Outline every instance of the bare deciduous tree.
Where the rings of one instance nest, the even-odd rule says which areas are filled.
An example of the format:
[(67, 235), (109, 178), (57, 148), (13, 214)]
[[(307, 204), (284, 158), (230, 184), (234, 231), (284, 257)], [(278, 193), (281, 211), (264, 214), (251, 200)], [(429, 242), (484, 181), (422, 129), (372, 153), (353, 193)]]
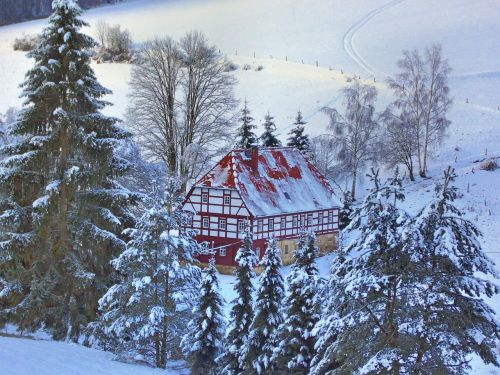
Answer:
[(127, 112), (128, 123), (135, 133), (148, 157), (165, 163), (170, 174), (175, 174), (177, 170), (177, 115), (179, 104), (176, 97), (181, 78), (180, 71), (182, 67), (181, 53), (176, 42), (169, 38), (157, 39), (145, 43), (140, 52), (140, 58), (132, 70), (130, 85), (131, 89), (130, 96), (131, 102)]
[(440, 45), (434, 45), (425, 51), (424, 57), (417, 49), (411, 52), (405, 51), (402, 59), (398, 61), (399, 73), (393, 78), (388, 78), (388, 84), (394, 91), (397, 99), (394, 105), (407, 113), (411, 122), (415, 128), (416, 148), (420, 176), (425, 177), (427, 170), (427, 162), (430, 150), (440, 144), (446, 130), (450, 123), (446, 116), (452, 101), (449, 97), (448, 76), (451, 70), (446, 59), (442, 58), (442, 49)]
[(380, 153), (381, 158), (386, 162), (388, 167), (392, 169), (401, 163), (407, 168), (410, 180), (414, 182), (414, 161), (417, 151), (417, 136), (415, 127), (409, 115), (403, 111), (398, 112), (394, 106), (390, 106), (381, 114), (380, 119), (384, 124), (383, 141), (381, 145), (383, 148)]
[(128, 112), (128, 121), (149, 157), (165, 162), (169, 172), (180, 176), (184, 184), (188, 179), (197, 177), (209, 161), (231, 135), (231, 126), (232, 111), (236, 105), (233, 92), (235, 80), (229, 73), (225, 72), (224, 60), (214, 47), (209, 45), (205, 37), (200, 32), (190, 32), (178, 43), (169, 38), (154, 40), (146, 43), (142, 48), (138, 64), (133, 68), (131, 83), (131, 102)]
[(329, 128), (333, 131), (332, 140), (332, 144), (333, 148), (336, 152), (336, 158), (340, 163), (339, 168), (345, 173), (352, 179), (351, 194), (355, 200), (356, 184), (360, 171), (370, 163), (375, 163), (377, 158), (378, 124), (375, 118), (375, 109), (374, 107), (377, 96), (377, 91), (375, 87), (371, 85), (364, 85), (355, 80), (353, 84), (347, 87), (342, 90), (344, 98), (344, 113), (340, 114), (335, 108), (324, 108), (323, 111), (329, 116), (330, 122)]
[(210, 154), (210, 150), (219, 149), (222, 141), (227, 140), (231, 133), (232, 125), (230, 120), (232, 116), (231, 114), (237, 103), (234, 98), (233, 90), (236, 82), (233, 76), (225, 72), (226, 68), (225, 61), (214, 46), (209, 45), (207, 39), (202, 33), (195, 31), (189, 33), (180, 40), (180, 46), (184, 65), (183, 74), (181, 82), (183, 95), (182, 106), (183, 119), (182, 124), (182, 131), (179, 138), (180, 155), (189, 157), (180, 158), (179, 173), (183, 179), (195, 177), (199, 170), (196, 166), (204, 166), (207, 160), (206, 156)]
[(102, 48), (106, 48), (106, 42), (109, 26), (104, 20), (100, 19), (101, 20), (98, 20), (96, 24), (95, 29), (96, 36)]
[(311, 146), (312, 160), (321, 173), (327, 177), (331, 178), (335, 174), (336, 160), (335, 153), (331, 152), (334, 148), (333, 144), (333, 140), (330, 134), (315, 136), (311, 141)]

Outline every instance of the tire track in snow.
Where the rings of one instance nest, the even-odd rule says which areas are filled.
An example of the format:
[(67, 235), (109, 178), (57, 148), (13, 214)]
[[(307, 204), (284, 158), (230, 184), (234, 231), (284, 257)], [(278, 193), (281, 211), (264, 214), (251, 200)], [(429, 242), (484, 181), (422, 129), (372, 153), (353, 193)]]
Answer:
[(376, 76), (375, 69), (368, 64), (358, 52), (354, 46), (353, 42), (353, 38), (358, 31), (366, 24), (380, 13), (385, 10), (398, 4), (406, 0), (393, 0), (371, 11), (364, 16), (348, 29), (343, 38), (343, 47), (346, 53), (364, 70), (371, 75)]

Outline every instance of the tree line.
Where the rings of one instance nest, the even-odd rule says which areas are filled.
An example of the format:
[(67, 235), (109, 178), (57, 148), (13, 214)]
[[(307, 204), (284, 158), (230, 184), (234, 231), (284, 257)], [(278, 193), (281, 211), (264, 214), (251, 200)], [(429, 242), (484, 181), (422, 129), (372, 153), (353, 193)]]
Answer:
[[(491, 297), (500, 291), (490, 280), (477, 275), (495, 275), (494, 265), (483, 252), (479, 242), (480, 232), (456, 206), (455, 200), (461, 196), (454, 184), (456, 173), (449, 167), (436, 185), (434, 197), (415, 215), (408, 214), (399, 206), (405, 197), (401, 178), (397, 172), (383, 183), (374, 169), (369, 176), (373, 186), (360, 206), (353, 212), (351, 224), (339, 235), (338, 248), (331, 264), (331, 270), (327, 280), (321, 279), (315, 261), (318, 251), (314, 234), (302, 232), (289, 274), (284, 281), (280, 271), (281, 260), (276, 240), (271, 238), (261, 263), (263, 270), (254, 289), (252, 282), (256, 261), (251, 235), (247, 229), (244, 245), (238, 252), (235, 290), (237, 294), (232, 303), (228, 326), (224, 335), (225, 324), (222, 315), (222, 297), (216, 293), (218, 284), (213, 262), (205, 272), (204, 285), (196, 311), (199, 315), (190, 325), (190, 329), (183, 342), (187, 360), (193, 374), (314, 374), (409, 374), (414, 373), (443, 374), (466, 374), (470, 369), (471, 353), (479, 356), (484, 362), (499, 365), (496, 342), (500, 336), (500, 326), (482, 296)], [(345, 247), (343, 236), (350, 236), (354, 239)]]
[[(13, 23), (21, 22), (33, 19), (47, 17), (53, 12), (52, 5), (53, 0), (3, 0), (0, 9), (0, 26)], [(102, 4), (113, 4), (122, 0), (78, 0), (79, 5), (84, 8), (90, 8), (98, 6)]]

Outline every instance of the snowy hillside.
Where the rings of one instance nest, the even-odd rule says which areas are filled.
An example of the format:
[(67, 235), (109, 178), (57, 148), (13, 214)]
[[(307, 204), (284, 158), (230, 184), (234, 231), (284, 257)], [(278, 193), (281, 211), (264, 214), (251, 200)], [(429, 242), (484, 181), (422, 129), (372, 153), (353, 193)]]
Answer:
[[(133, 40), (137, 43), (158, 35), (169, 35), (176, 38), (193, 29), (200, 30), (238, 66), (236, 94), (240, 100), (247, 99), (254, 118), (261, 123), (268, 109), (274, 115), (281, 138), (285, 139), (297, 110), (302, 110), (310, 134), (317, 135), (326, 131), (327, 118), (320, 111), (321, 107), (341, 105), (339, 90), (345, 85), (347, 76), (357, 74), (367, 83), (374, 83), (379, 91), (379, 104), (382, 108), (392, 96), (383, 83), (386, 76), (395, 72), (395, 64), (404, 49), (423, 48), (435, 42), (443, 44), (444, 53), (453, 68), (450, 83), (454, 104), (450, 113), (452, 124), (443, 146), (431, 161), (429, 179), (418, 181), (408, 187), (409, 192), (405, 204), (409, 211), (417, 211), (432, 193), (435, 181), (442, 177), (442, 171), (449, 163), (458, 170), (458, 185), (465, 196), (458, 202), (484, 234), (483, 243), (486, 252), (496, 262), (500, 273), (500, 170), (489, 172), (480, 170), (478, 161), (491, 156), (500, 157), (500, 7), (497, 0), (355, 0), (351, 1), (335, 0), (256, 0), (251, 2), (243, 0), (182, 1), (174, 0), (129, 0), (120, 5), (89, 10), (83, 16), (91, 25), (102, 19), (111, 24), (117, 23), (130, 30)], [(0, 336), (0, 373), (17, 374), (37, 373), (46, 374), (154, 374), (161, 372), (149, 368), (123, 364), (112, 360), (112, 355), (71, 344), (4, 337)], [(12, 45), (14, 38), (25, 33), (39, 32), (45, 24), (44, 19), (0, 27), (0, 114), (12, 106), (21, 107), (19, 84), (32, 63), (23, 52), (13, 52)], [(107, 98), (115, 105), (105, 110), (107, 114), (123, 117), (127, 104), (128, 82), (132, 66), (125, 64), (92, 64), (100, 82), (115, 92)], [(227, 303), (235, 297), (232, 289), (233, 277), (224, 275), (221, 280)], [(473, 374), (496, 374), (495, 370), (473, 359)], [(326, 276), (330, 257), (320, 259), (321, 273)], [(490, 303), (500, 315), (500, 296), (496, 297)], [(251, 64), (252, 70), (242, 70), (244, 64)], [(264, 70), (255, 71), (260, 64)], [(180, 373), (172, 368), (169, 373)]]
[(29, 374), (50, 375), (60, 374), (85, 375), (91, 374), (100, 375), (122, 374), (126, 375), (187, 374), (179, 369), (179, 365), (173, 365), (166, 371), (114, 361), (112, 354), (83, 347), (79, 345), (60, 342), (34, 340), (0, 336), (0, 356), (2, 363), (2, 374), (23, 375)]

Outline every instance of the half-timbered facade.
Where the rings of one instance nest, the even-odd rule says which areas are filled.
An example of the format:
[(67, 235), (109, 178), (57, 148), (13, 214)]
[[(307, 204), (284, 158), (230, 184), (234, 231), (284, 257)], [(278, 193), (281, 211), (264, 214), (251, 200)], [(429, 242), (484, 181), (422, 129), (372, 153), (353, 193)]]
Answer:
[(191, 188), (186, 197), (183, 208), (193, 213), (190, 227), (198, 232), (197, 240), (215, 251), (217, 264), (223, 266), (235, 266), (235, 255), (242, 243), (245, 226), (249, 225), (253, 233), (254, 247), (259, 258), (263, 256), (268, 239), (272, 236), (276, 237), (280, 244), (284, 263), (290, 263), (301, 228), (314, 231), (318, 237), (319, 244), (322, 251), (329, 251), (335, 247), (338, 228), (339, 203), (329, 183), (309, 161), (296, 149), (285, 147), (281, 148), (264, 148), (253, 150), (232, 150)]

